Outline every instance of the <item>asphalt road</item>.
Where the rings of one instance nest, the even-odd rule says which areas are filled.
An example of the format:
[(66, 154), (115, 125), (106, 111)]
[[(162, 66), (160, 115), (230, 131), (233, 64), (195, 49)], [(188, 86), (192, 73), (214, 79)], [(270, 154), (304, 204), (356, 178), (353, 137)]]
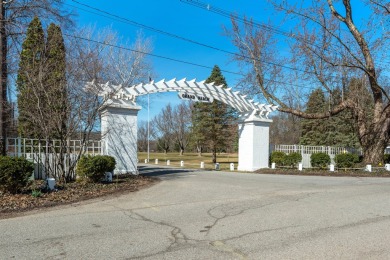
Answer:
[(144, 167), (141, 172), (161, 177), (163, 181), (147, 189), (114, 198), (102, 199), (66, 206), (43, 212), (11, 219), (0, 220), (0, 259), (272, 259), (390, 259), (390, 178), (359, 178), (264, 175), (222, 172), (208, 172), (161, 169)]

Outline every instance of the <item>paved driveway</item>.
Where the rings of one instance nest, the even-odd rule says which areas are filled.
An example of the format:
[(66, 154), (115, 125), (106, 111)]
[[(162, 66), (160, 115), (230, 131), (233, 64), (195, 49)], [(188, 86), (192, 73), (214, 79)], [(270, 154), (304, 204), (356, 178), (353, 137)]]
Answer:
[(187, 171), (143, 167), (143, 174), (158, 175), (164, 180), (148, 189), (115, 198), (96, 200), (90, 203), (75, 204), (36, 214), (0, 221), (0, 259), (6, 259), (158, 259), (371, 259), (390, 259), (390, 178), (356, 178), (262, 175), (238, 173)]

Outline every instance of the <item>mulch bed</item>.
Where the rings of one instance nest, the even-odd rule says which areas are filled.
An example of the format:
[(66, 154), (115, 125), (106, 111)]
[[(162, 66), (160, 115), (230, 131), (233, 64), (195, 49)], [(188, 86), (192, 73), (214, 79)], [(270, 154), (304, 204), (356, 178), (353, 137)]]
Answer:
[(148, 187), (159, 181), (158, 179), (139, 175), (121, 175), (120, 178), (114, 178), (112, 183), (95, 183), (75, 182), (62, 185), (58, 185), (54, 191), (46, 192), (38, 192), (44, 184), (44, 181), (35, 181), (28, 186), (22, 193), (13, 195), (14, 194), (4, 193), (0, 192), (0, 218), (6, 218), (13, 217), (28, 211), (56, 206), (69, 204), (108, 195), (118, 195), (136, 191), (140, 189)]
[(261, 169), (256, 171), (256, 173), (265, 174), (270, 174), (289, 175), (293, 175), (316, 176), (330, 176), (343, 177), (347, 176), (352, 177), (390, 177), (390, 171), (381, 170), (369, 172), (360, 170), (340, 170), (332, 172), (328, 170), (315, 170), (305, 169), (302, 171), (295, 169), (278, 168), (276, 169)]

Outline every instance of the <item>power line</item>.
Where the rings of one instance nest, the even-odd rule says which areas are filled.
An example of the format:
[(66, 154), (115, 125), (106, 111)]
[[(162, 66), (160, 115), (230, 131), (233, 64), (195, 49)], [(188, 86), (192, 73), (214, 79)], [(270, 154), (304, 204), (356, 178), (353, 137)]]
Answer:
[[(105, 42), (103, 42), (75, 35), (67, 34), (68, 33), (63, 33), (63, 35), (77, 39), (81, 39), (80, 40), (92, 42), (98, 44), (116, 48), (139, 53), (153, 57), (154, 57), (171, 61), (185, 64), (200, 67), (202, 68), (213, 69), (213, 67), (196, 63), (177, 59), (161, 55), (154, 54), (149, 52), (145, 52), (138, 50)], [(271, 82), (281, 84), (288, 85), (301, 88), (312, 89), (312, 88), (305, 86), (298, 85), (294, 84), (265, 78), (264, 80), (268, 82)], [(244, 74), (227, 70), (221, 69), (221, 71), (226, 73), (238, 75), (243, 76), (247, 76)]]
[[(234, 52), (230, 51), (217, 47), (207, 44), (196, 41), (185, 37), (152, 27), (117, 15), (111, 13), (89, 5), (82, 3), (76, 0), (70, 0), (76, 3), (87, 8), (94, 10), (95, 12), (90, 11), (73, 5), (67, 4), (68, 5), (77, 8), (84, 11), (108, 18), (134, 26), (151, 31), (174, 38), (189, 42), (193, 44), (197, 45), (211, 49), (231, 55), (237, 56), (243, 58), (252, 60), (254, 58)], [(271, 65), (281, 67), (287, 69), (301, 72), (306, 73), (315, 74), (312, 72), (308, 71), (272, 62), (256, 59), (258, 61)]]

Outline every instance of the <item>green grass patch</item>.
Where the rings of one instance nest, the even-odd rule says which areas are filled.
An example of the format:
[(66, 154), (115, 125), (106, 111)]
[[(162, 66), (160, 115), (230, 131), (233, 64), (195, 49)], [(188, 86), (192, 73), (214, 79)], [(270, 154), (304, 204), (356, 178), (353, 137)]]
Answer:
[[(160, 165), (166, 165), (167, 160), (170, 160), (170, 165), (176, 167), (180, 167), (180, 162), (184, 160), (184, 168), (200, 168), (200, 163), (203, 162), (205, 163), (205, 169), (214, 169), (215, 166), (212, 162), (212, 153), (203, 153), (201, 157), (196, 153), (184, 153), (183, 155), (179, 155), (179, 153), (166, 153), (168, 154), (160, 153), (154, 153), (150, 153), (149, 158), (150, 159), (149, 164), (155, 164), (155, 159), (158, 159)], [(217, 161), (220, 165), (220, 170), (230, 170), (230, 163), (234, 163), (236, 170), (238, 162), (238, 153), (221, 153), (217, 155)], [(147, 152), (138, 152), (138, 158), (140, 163), (144, 163), (147, 158)]]

